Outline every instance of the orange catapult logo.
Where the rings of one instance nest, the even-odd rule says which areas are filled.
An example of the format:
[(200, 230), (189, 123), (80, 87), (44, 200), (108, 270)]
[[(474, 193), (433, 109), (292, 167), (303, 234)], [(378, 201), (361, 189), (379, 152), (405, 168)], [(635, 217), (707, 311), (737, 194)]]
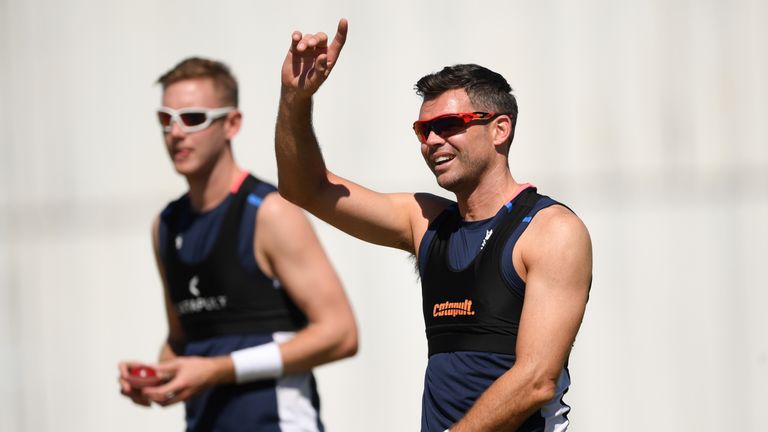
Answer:
[(433, 308), (433, 317), (449, 316), (453, 317), (458, 316), (475, 315), (475, 311), (472, 308), (472, 300), (466, 299), (464, 301), (458, 302), (452, 302), (448, 301), (435, 304)]

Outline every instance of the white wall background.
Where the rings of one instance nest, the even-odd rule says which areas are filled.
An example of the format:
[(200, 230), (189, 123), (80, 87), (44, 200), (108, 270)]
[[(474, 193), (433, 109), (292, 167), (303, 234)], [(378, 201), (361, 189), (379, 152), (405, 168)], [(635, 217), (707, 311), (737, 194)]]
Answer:
[[(186, 186), (167, 162), (153, 111), (159, 103), (157, 76), (188, 55), (209, 56), (229, 62), (241, 82), (245, 127), (234, 146), (240, 163), (274, 181), (273, 128), (279, 89), (279, 69), (293, 29), (333, 32), (339, 16), (350, 19), (350, 36), (337, 69), (316, 98), (316, 126), (329, 166), (338, 173), (380, 191), (439, 191), (423, 163), (410, 128), (421, 102), (411, 89), (416, 79), (447, 64), (476, 62), (504, 74), (517, 92), (521, 113), (510, 163), (515, 177), (570, 205), (588, 223), (594, 242), (594, 282), (587, 314), (572, 355), (573, 386), (567, 396), (574, 431), (762, 431), (768, 396), (768, 275), (768, 4), (763, 0), (538, 1), (346, 1), (317, 2), (193, 1), (1, 0), (0, 5), (0, 371), (0, 430), (8, 432), (181, 430), (182, 408), (139, 408), (117, 394), (116, 362), (123, 358), (154, 359), (165, 332), (161, 290), (150, 252), (149, 223), (158, 210)], [(328, 431), (417, 431), (426, 352), (417, 280), (406, 254), (362, 243), (315, 220), (316, 227), (349, 292), (361, 329), (361, 351), (355, 358), (317, 369)]]

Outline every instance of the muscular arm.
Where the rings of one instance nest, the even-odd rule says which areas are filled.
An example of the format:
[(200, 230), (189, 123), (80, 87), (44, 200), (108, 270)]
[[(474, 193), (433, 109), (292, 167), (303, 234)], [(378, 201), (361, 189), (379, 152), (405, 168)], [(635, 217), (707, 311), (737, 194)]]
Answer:
[(539, 213), (516, 247), (520, 248), (526, 286), (525, 297), (516, 348), (516, 360), (512, 368), (498, 379), (484, 392), (464, 418), (449, 430), (453, 432), (484, 431), (514, 431), (534, 412), (555, 396), (557, 382), (583, 317), (591, 278), (591, 244), (587, 230), (577, 217), (562, 207), (551, 207)]
[(311, 226), (301, 209), (286, 201), (277, 194), (270, 194), (264, 201), (258, 213), (256, 244), (257, 257), (265, 271), (278, 278), (290, 297), (308, 319), (308, 324), (291, 339), (279, 345), (285, 374), (305, 372), (318, 365), (353, 355), (357, 352), (357, 330), (352, 310), (339, 279)]
[[(307, 317), (309, 323), (291, 339), (279, 344), (283, 373), (290, 374), (305, 372), (316, 366), (353, 355), (357, 352), (357, 330), (352, 311), (339, 279), (329, 261), (308, 221), (302, 211), (276, 194), (267, 195), (257, 213), (256, 229), (254, 235), (254, 248), (259, 265), (267, 275), (277, 277), (291, 298)], [(158, 370), (173, 377), (166, 385), (144, 389), (144, 394), (157, 403), (167, 405), (189, 398), (208, 387), (235, 383), (235, 370), (231, 356), (211, 357), (176, 357), (157, 366)], [(165, 352), (171, 352), (166, 344)], [(173, 328), (172, 319), (168, 325)], [(172, 304), (168, 309), (173, 312)]]
[(281, 94), (276, 125), (275, 144), (280, 193), (286, 198), (340, 229), (360, 239), (377, 244), (397, 248), (414, 253), (430, 219), (437, 215), (447, 204), (447, 200), (432, 195), (398, 194), (384, 194), (375, 192), (336, 175), (327, 170), (312, 125), (312, 97), (328, 76), (336, 63), (347, 36), (347, 20), (341, 20), (336, 34), (329, 46), (325, 33), (309, 34), (293, 33), (291, 46), (283, 65)]

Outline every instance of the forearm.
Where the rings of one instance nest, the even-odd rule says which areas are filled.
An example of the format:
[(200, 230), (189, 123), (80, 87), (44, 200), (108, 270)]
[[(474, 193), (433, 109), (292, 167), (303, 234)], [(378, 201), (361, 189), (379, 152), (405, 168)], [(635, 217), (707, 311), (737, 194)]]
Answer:
[(450, 428), (450, 432), (478, 432), (515, 431), (528, 417), (554, 396), (555, 392), (555, 384), (553, 380), (537, 378), (533, 371), (527, 371), (522, 367), (514, 367), (493, 383), (480, 397), (473, 406), (459, 422)]
[(315, 191), (327, 182), (326, 168), (312, 124), (312, 97), (298, 95), (294, 92), (284, 88), (281, 93), (275, 135), (275, 149), (278, 171), (278, 186), (281, 194), (287, 199), (300, 205), (305, 204), (307, 199), (316, 195)]
[(281, 344), (280, 348), (285, 374), (294, 374), (308, 371), (317, 366), (354, 355), (358, 350), (356, 328), (353, 322), (348, 325), (335, 325), (335, 327), (311, 324), (297, 334), (294, 338)]
[(349, 318), (341, 316), (332, 323), (311, 323), (288, 340), (278, 340), (254, 347), (237, 350), (230, 355), (233, 378), (238, 383), (244, 383), (283, 376), (304, 373), (310, 371), (315, 367), (336, 360), (354, 355), (357, 351), (357, 336), (354, 321), (350, 314)]

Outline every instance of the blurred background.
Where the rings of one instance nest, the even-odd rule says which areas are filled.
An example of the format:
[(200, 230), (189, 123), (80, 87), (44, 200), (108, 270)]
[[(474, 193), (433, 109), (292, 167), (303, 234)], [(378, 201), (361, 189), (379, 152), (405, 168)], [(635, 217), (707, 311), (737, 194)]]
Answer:
[[(155, 214), (187, 187), (168, 162), (154, 113), (161, 96), (155, 78), (185, 57), (200, 54), (229, 63), (240, 82), (244, 128), (233, 144), (238, 162), (266, 180), (276, 181), (272, 136), (279, 90), (279, 70), (293, 30), (334, 32), (339, 16), (350, 19), (349, 39), (336, 69), (315, 100), (315, 125), (328, 165), (334, 172), (382, 192), (426, 191), (444, 195), (423, 162), (410, 124), (417, 118), (420, 101), (411, 88), (419, 77), (454, 63), (479, 63), (504, 75), (515, 89), (521, 111), (510, 161), (514, 177), (573, 207), (590, 229), (594, 246), (594, 280), (587, 312), (571, 358), (572, 388), (566, 396), (573, 431), (763, 431), (768, 382), (768, 4), (763, 0), (412, 1), (340, 1), (312, 2), (194, 1), (0, 0), (0, 371), (0, 430), (8, 432), (182, 430), (183, 409), (139, 408), (118, 394), (116, 363), (122, 359), (154, 360), (166, 332), (161, 289), (151, 253), (149, 226)], [(418, 431), (426, 349), (417, 278), (407, 254), (363, 243), (313, 219), (315, 226), (348, 291), (361, 328), (361, 348), (357, 357), (316, 369), (328, 431)]]

